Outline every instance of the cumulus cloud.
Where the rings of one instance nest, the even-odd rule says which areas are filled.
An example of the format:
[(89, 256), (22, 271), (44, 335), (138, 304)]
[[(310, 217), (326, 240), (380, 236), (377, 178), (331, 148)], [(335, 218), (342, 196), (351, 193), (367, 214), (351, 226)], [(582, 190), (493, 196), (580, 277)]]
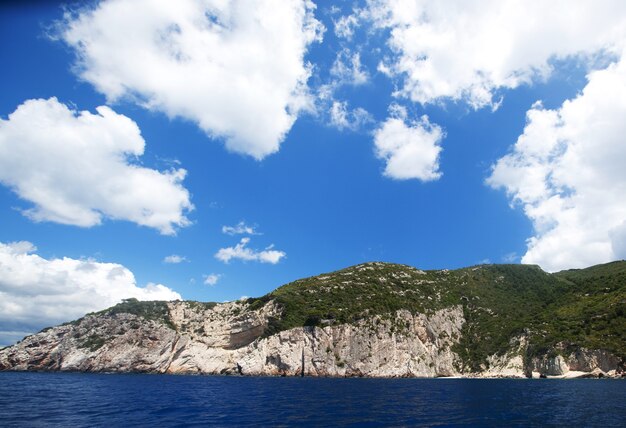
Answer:
[(442, 177), (439, 168), (439, 156), (441, 149), (440, 143), (445, 135), (439, 126), (430, 123), (426, 114), (418, 120), (413, 121), (407, 120), (405, 109), (395, 105), (390, 108), (391, 114), (374, 133), (374, 139), (376, 155), (386, 162), (384, 175), (391, 178), (400, 180), (413, 179), (424, 181), (432, 181)]
[(180, 0), (103, 0), (93, 9), (84, 9), (76, 14), (68, 14), (60, 25), (59, 37), (75, 50), (77, 57), (76, 69), (79, 76), (89, 82), (112, 103), (123, 98), (131, 100), (148, 109), (162, 112), (171, 117), (180, 117), (195, 122), (208, 136), (224, 139), (227, 149), (260, 159), (276, 151), (301, 111), (311, 103), (307, 85), (311, 67), (303, 59), (310, 44), (320, 39), (324, 28), (314, 17), (315, 4), (307, 0), (262, 0), (251, 3), (244, 0), (214, 1)]
[(527, 253), (522, 257), (522, 263), (536, 263), (550, 271), (587, 266), (626, 257), (626, 200), (621, 196), (626, 195), (626, 147), (624, 140), (626, 131), (626, 60), (623, 55), (621, 60), (612, 64), (604, 70), (591, 72), (588, 76), (588, 84), (576, 98), (567, 101), (557, 110), (546, 109), (538, 102), (527, 113), (527, 123), (523, 133), (518, 139), (511, 153), (497, 161), (487, 183), (495, 188), (504, 188), (514, 203), (520, 204), (534, 226), (534, 235), (528, 241)]
[(184, 214), (193, 208), (189, 193), (181, 184), (186, 174), (185, 169), (172, 169), (162, 172), (137, 165), (135, 160), (143, 154), (145, 143), (135, 122), (105, 106), (98, 106), (96, 115), (86, 111), (78, 112), (71, 110), (55, 98), (27, 100), (4, 120), (0, 120), (0, 182), (7, 186), (23, 199), (33, 203), (33, 207), (22, 212), (34, 221), (48, 221), (85, 227), (97, 225), (104, 219), (125, 220), (157, 229), (163, 234), (173, 235), (177, 227), (184, 227), (190, 223)]
[(244, 234), (251, 235), (259, 235), (262, 233), (257, 232), (255, 226), (247, 225), (244, 221), (240, 221), (237, 225), (233, 226), (225, 226), (227, 225), (222, 226), (222, 233), (230, 235)]
[(369, 0), (369, 15), (377, 27), (389, 30), (388, 44), (394, 53), (378, 68), (403, 80), (398, 94), (421, 104), (436, 102), (442, 99), (462, 100), (475, 108), (498, 104), (493, 102), (494, 92), (501, 88), (511, 88), (550, 76), (553, 62), (568, 57), (590, 55), (602, 51), (615, 54), (626, 39), (626, 2), (586, 0), (573, 2), (565, 0), (544, 1), (492, 0), (459, 2), (455, 0), (434, 1), (424, 0)]
[(165, 263), (170, 264), (177, 264), (188, 261), (186, 257), (174, 254), (167, 256), (163, 259), (164, 264)]
[(204, 276), (204, 281), (203, 281), (205, 285), (213, 286), (217, 284), (217, 283), (221, 277), (221, 275), (212, 273)]
[[(44, 327), (78, 318), (89, 312), (102, 310), (115, 304), (126, 298), (136, 298), (140, 300), (174, 300), (181, 299), (180, 294), (163, 285), (150, 283), (143, 287), (138, 287), (132, 272), (120, 264), (99, 262), (92, 260), (78, 260), (65, 257), (61, 259), (46, 259), (34, 253), (36, 249), (29, 241), (15, 243), (0, 243), (0, 323), (4, 329), (22, 332), (34, 332)], [(16, 337), (7, 334), (0, 334), (0, 341), (8, 341)]]
[(263, 250), (257, 250), (248, 248), (247, 246), (251, 239), (246, 237), (240, 240), (240, 242), (233, 247), (220, 248), (214, 256), (219, 260), (225, 263), (229, 263), (232, 259), (238, 259), (244, 261), (255, 261), (263, 263), (277, 264), (280, 260), (286, 256), (286, 252), (275, 250), (273, 249), (273, 245)]

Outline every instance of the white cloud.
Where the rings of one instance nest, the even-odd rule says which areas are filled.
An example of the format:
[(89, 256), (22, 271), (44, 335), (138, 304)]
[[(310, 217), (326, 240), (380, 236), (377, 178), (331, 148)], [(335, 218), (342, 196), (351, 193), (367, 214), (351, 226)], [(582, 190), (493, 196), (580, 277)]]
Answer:
[(168, 117), (182, 117), (195, 123), (211, 137), (224, 138), (227, 149), (260, 159), (276, 151), (302, 109), (311, 105), (307, 85), (311, 67), (303, 60), (310, 44), (321, 39), (323, 27), (313, 16), (315, 5), (307, 0), (261, 0), (251, 3), (244, 0), (205, 1), (189, 0), (104, 0), (93, 10), (83, 9), (79, 14), (67, 15), (60, 27), (59, 36), (76, 51), (78, 58), (76, 69), (81, 78), (92, 84), (112, 103), (125, 97), (148, 109), (164, 112)]
[(238, 259), (244, 261), (257, 261), (263, 263), (277, 264), (280, 260), (286, 256), (286, 252), (275, 250), (273, 249), (273, 245), (261, 251), (248, 248), (247, 245), (250, 241), (250, 238), (245, 237), (240, 240), (240, 242), (233, 247), (220, 248), (214, 256), (219, 260), (225, 263), (229, 263), (233, 259)]
[(390, 109), (391, 116), (374, 132), (374, 140), (377, 158), (383, 159), (386, 163), (384, 175), (391, 178), (400, 180), (413, 179), (424, 181), (436, 180), (442, 176), (439, 170), (439, 156), (441, 149), (440, 143), (445, 135), (439, 126), (430, 123), (427, 116), (423, 116), (417, 121), (407, 121), (405, 111), (400, 107), (393, 105)]
[(164, 264), (165, 263), (172, 264), (177, 264), (188, 261), (186, 257), (174, 254), (167, 256), (163, 259)]
[(256, 231), (256, 227), (247, 225), (244, 221), (240, 221), (237, 225), (233, 226), (225, 226), (227, 225), (222, 226), (222, 233), (230, 235), (242, 234), (255, 235), (260, 235), (260, 233)]
[(216, 285), (219, 280), (221, 277), (221, 275), (212, 273), (212, 274), (205, 275), (203, 283), (206, 285), (212, 286)]
[(504, 188), (515, 203), (519, 203), (534, 226), (534, 236), (529, 239), (527, 252), (522, 258), (522, 263), (535, 263), (550, 271), (587, 266), (626, 257), (626, 198), (626, 145), (623, 140), (626, 132), (626, 59), (623, 55), (621, 60), (600, 71), (589, 73), (587, 86), (576, 98), (567, 101), (557, 110), (544, 109), (538, 102), (527, 113), (527, 123), (512, 152), (498, 161), (487, 181), (493, 188)]
[(556, 0), (550, 1), (488, 0), (459, 2), (455, 0), (432, 1), (428, 0), (369, 0), (369, 13), (376, 26), (390, 31), (388, 43), (395, 55), (380, 65), (379, 69), (399, 77), (403, 83), (397, 94), (423, 104), (436, 102), (442, 99), (463, 100), (475, 108), (498, 105), (493, 102), (494, 92), (501, 88), (513, 88), (551, 75), (553, 61), (572, 56), (584, 56), (602, 51), (616, 53), (626, 40), (626, 2), (619, 1), (585, 0), (578, 1)]
[(10, 188), (23, 199), (32, 202), (35, 206), (22, 212), (34, 221), (48, 221), (85, 227), (97, 225), (104, 219), (125, 220), (157, 229), (164, 234), (174, 234), (177, 227), (184, 227), (190, 223), (184, 214), (192, 208), (189, 193), (181, 184), (186, 174), (185, 169), (173, 169), (163, 172), (138, 166), (136, 159), (143, 154), (145, 143), (135, 122), (105, 106), (97, 107), (97, 114), (72, 111), (55, 98), (26, 100), (5, 120), (0, 120), (0, 182)]
[(330, 109), (330, 125), (331, 125), (341, 130), (346, 129), (355, 131), (365, 124), (373, 121), (371, 115), (364, 109), (359, 107), (350, 111), (347, 101), (341, 101), (333, 100)]
[(367, 72), (362, 67), (360, 56), (360, 53), (351, 51), (347, 49), (344, 49), (339, 52), (331, 68), (330, 73), (336, 80), (333, 86), (337, 86), (341, 84), (348, 84), (357, 86), (367, 83), (369, 77)]
[(373, 121), (371, 114), (366, 110), (361, 107), (350, 109), (347, 102), (336, 98), (335, 93), (345, 85), (358, 86), (365, 84), (369, 81), (369, 75), (367, 71), (363, 69), (361, 62), (361, 57), (359, 52), (355, 52), (347, 48), (343, 48), (337, 54), (330, 71), (330, 76), (328, 82), (317, 87), (316, 112), (326, 120), (328, 125), (338, 128), (340, 130), (348, 129), (353, 131), (357, 131), (364, 125)]
[(337, 20), (333, 20), (334, 27), (334, 31), (337, 37), (349, 40), (351, 39), (353, 35), (355, 30), (359, 27), (360, 23), (357, 15), (355, 13), (350, 15), (340, 16)]
[(133, 273), (120, 264), (97, 262), (93, 260), (78, 260), (69, 258), (55, 259), (46, 259), (32, 253), (37, 249), (27, 241), (16, 243), (0, 243), (0, 324), (5, 329), (34, 332), (44, 327), (78, 318), (89, 312), (102, 310), (115, 304), (126, 298), (136, 298), (140, 300), (172, 300), (181, 299), (180, 294), (163, 285), (150, 283), (143, 287), (137, 287)]

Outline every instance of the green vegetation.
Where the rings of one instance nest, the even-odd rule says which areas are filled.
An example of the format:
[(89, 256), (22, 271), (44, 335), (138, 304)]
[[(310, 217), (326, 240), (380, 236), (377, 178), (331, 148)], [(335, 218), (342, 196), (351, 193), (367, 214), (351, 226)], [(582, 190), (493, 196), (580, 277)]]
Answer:
[[(375, 315), (390, 319), (398, 309), (406, 309), (413, 313), (429, 313), (455, 305), (462, 305), (466, 320), (459, 343), (452, 349), (461, 356), (464, 370), (479, 370), (489, 355), (501, 354), (511, 349), (513, 340), (523, 335), (529, 339), (528, 357), (553, 352), (558, 343), (571, 348), (584, 347), (608, 350), (626, 359), (626, 262), (616, 262), (587, 269), (549, 274), (532, 265), (482, 265), (451, 271), (420, 271), (409, 266), (383, 263), (369, 263), (314, 277), (299, 280), (283, 286), (260, 298), (248, 300), (253, 310), (272, 300), (282, 307), (282, 317), (271, 320), (265, 335), (300, 326), (320, 326), (354, 322)], [(394, 330), (401, 332), (405, 326), (394, 324)]]
[(533, 338), (532, 332), (536, 325), (541, 324), (546, 308), (558, 299), (557, 289), (559, 284), (558, 278), (544, 272), (538, 266), (522, 265), (489, 265), (479, 267), (464, 269), (455, 272), (462, 280), (456, 285), (465, 297), (461, 301), (466, 320), (459, 343), (453, 349), (462, 359), (465, 370), (479, 370), (481, 365), (486, 365), (486, 359), (489, 355), (502, 354), (511, 348), (511, 340), (524, 334), (529, 334)]
[[(166, 326), (175, 330), (175, 327), (170, 318), (167, 302), (163, 301), (140, 301), (135, 298), (128, 298), (130, 299), (125, 299), (120, 303), (112, 307), (99, 312), (90, 314), (91, 315), (108, 315), (110, 316), (123, 313), (132, 314), (145, 319), (161, 323)], [(79, 322), (82, 320), (78, 320), (75, 322)]]
[(285, 309), (277, 327), (281, 330), (291, 328), (295, 326), (350, 323), (374, 315), (390, 316), (400, 309), (407, 309), (413, 312), (428, 312), (458, 303), (454, 296), (449, 296), (446, 285), (450, 275), (441, 271), (424, 272), (408, 266), (382, 263), (369, 263), (345, 269), (332, 273), (304, 279), (282, 286), (258, 301), (274, 300)]
[(190, 308), (198, 310), (205, 310), (212, 309), (218, 304), (215, 302), (203, 302), (187, 300), (186, 302)]
[[(626, 360), (626, 262), (621, 261), (579, 270), (571, 270), (550, 274), (533, 265), (482, 265), (456, 270), (421, 271), (410, 266), (384, 263), (366, 263), (331, 273), (295, 281), (285, 285), (262, 297), (247, 299), (246, 311), (257, 310), (272, 300), (281, 308), (281, 315), (270, 319), (264, 335), (268, 336), (297, 326), (321, 326), (352, 323), (375, 316), (393, 320), (396, 311), (402, 309), (415, 313), (429, 313), (460, 304), (466, 319), (459, 342), (452, 349), (461, 356), (463, 371), (477, 370), (486, 365), (488, 356), (508, 352), (515, 344), (511, 342), (524, 335), (528, 341), (527, 357), (558, 352), (559, 347), (605, 349)], [(99, 314), (131, 313), (172, 327), (166, 302), (140, 302), (135, 299), (129, 299)], [(211, 309), (216, 303), (188, 302), (191, 308)], [(393, 331), (402, 333), (406, 325), (394, 322)], [(94, 337), (89, 346), (96, 346), (100, 343)]]
[(608, 350), (626, 358), (626, 262), (622, 261), (600, 265), (585, 269), (560, 272), (554, 275), (562, 280), (559, 292), (562, 297), (558, 303), (549, 307), (547, 312), (551, 317), (544, 320), (546, 326), (543, 330), (544, 340), (548, 344), (557, 339), (573, 344), (593, 348), (600, 348)]
[(84, 348), (88, 349), (92, 352), (97, 350), (101, 348), (106, 342), (106, 338), (102, 337), (95, 334), (91, 334), (84, 340), (78, 344), (78, 348)]

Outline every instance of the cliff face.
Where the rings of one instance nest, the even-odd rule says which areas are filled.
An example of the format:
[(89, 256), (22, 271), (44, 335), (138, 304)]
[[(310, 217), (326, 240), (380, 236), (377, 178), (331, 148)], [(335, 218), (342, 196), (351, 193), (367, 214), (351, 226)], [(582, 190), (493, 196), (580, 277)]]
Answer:
[(196, 306), (188, 302), (171, 302), (167, 304), (174, 328), (133, 314), (89, 315), (75, 323), (55, 327), (26, 338), (18, 344), (0, 351), (0, 370), (84, 371), (89, 372), (147, 372), (151, 373), (273, 375), (305, 376), (368, 377), (439, 377), (456, 376), (479, 377), (575, 376), (592, 375), (616, 376), (620, 359), (604, 351), (580, 351), (566, 357), (561, 356), (537, 358), (525, 364), (522, 357), (526, 345), (522, 339), (508, 354), (490, 357), (488, 366), (477, 372), (462, 372), (460, 358), (452, 349), (460, 337), (465, 320), (460, 305), (426, 315), (400, 310), (392, 317), (370, 317), (356, 323), (322, 327), (308, 326), (289, 329), (266, 337), (262, 336), (271, 318), (280, 314), (280, 309), (271, 301), (259, 309), (248, 311), (245, 303), (235, 302), (217, 305), (210, 309)]
[(168, 306), (175, 329), (132, 314), (90, 315), (76, 323), (55, 327), (26, 338), (18, 344), (0, 351), (0, 370), (58, 370), (62, 371), (188, 373), (261, 375), (291, 375), (326, 376), (375, 376), (388, 377), (419, 376), (426, 377), (459, 375), (455, 365), (455, 355), (450, 349), (459, 335), (464, 321), (461, 307), (439, 311), (429, 316), (411, 314), (407, 311), (400, 311), (392, 318), (371, 317), (357, 323), (323, 327), (298, 327), (261, 338), (270, 318), (278, 314), (278, 307), (271, 301), (258, 310), (246, 311), (246, 304), (237, 302), (218, 305), (210, 309), (198, 308), (187, 302), (170, 302)]
[(237, 364), (241, 374), (300, 375), (304, 369), (304, 375), (319, 376), (431, 377), (457, 375), (454, 353), (449, 349), (454, 343), (454, 337), (459, 337), (464, 320), (460, 306), (436, 312), (430, 316), (413, 315), (406, 311), (398, 311), (392, 319), (373, 317), (352, 325), (348, 324), (324, 327), (306, 327), (290, 329), (256, 342), (239, 352)]
[[(571, 282), (565, 283), (534, 268), (474, 268), (456, 271), (421, 271), (404, 266), (373, 263), (288, 284), (261, 298), (220, 304), (191, 302), (147, 302), (127, 301), (102, 312), (88, 315), (74, 322), (44, 330), (0, 351), (0, 370), (233, 374), (249, 375), (409, 377), (539, 377), (622, 376), (624, 368), (622, 329), (618, 328), (624, 321), (621, 305), (626, 301), (620, 293), (626, 277), (609, 278), (612, 289), (604, 278), (596, 301), (611, 298), (615, 303), (600, 311), (581, 307), (592, 316), (580, 319), (580, 327), (570, 319), (582, 303), (557, 287), (571, 287), (585, 299), (595, 290), (573, 280), (583, 278), (588, 272), (565, 272)], [(592, 346), (596, 337), (603, 337), (609, 346)], [(607, 268), (601, 270), (605, 279)]]

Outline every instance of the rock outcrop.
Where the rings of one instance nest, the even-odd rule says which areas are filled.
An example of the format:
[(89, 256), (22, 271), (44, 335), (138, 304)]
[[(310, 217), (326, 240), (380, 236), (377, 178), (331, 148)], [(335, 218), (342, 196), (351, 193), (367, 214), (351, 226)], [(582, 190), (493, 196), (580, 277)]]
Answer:
[[(620, 377), (626, 369), (623, 331), (626, 296), (626, 263), (620, 262), (578, 271), (569, 271), (553, 275), (532, 266), (480, 266), (452, 271), (423, 271), (407, 266), (372, 262), (335, 272), (292, 282), (261, 298), (224, 303), (176, 302), (139, 302), (131, 298), (113, 307), (27, 337), (15, 345), (0, 350), (0, 370), (28, 370), (61, 371), (309, 376), (424, 377)], [(613, 303), (599, 305), (604, 299)]]
[(246, 311), (243, 303), (235, 302), (217, 305), (209, 309), (182, 302), (168, 303), (174, 329), (158, 322), (130, 314), (89, 315), (77, 322), (49, 329), (28, 337), (16, 345), (0, 351), (0, 370), (47, 370), (101, 372), (199, 373), (210, 374), (340, 376), (415, 377), (458, 376), (456, 356), (450, 349), (460, 335), (464, 319), (460, 306), (438, 311), (429, 316), (400, 311), (390, 318), (374, 317), (356, 323), (322, 327), (297, 327), (263, 338), (269, 318), (277, 315), (278, 309), (272, 301), (255, 311)]
[(398, 311), (391, 317), (374, 316), (355, 323), (322, 327), (310, 326), (293, 328), (265, 337), (264, 333), (270, 319), (279, 315), (280, 309), (271, 301), (257, 310), (248, 310), (244, 302), (231, 302), (207, 308), (194, 302), (171, 302), (167, 304), (173, 326), (127, 313), (89, 315), (76, 322), (48, 329), (26, 338), (16, 345), (0, 350), (0, 370), (175, 373), (182, 374), (218, 374), (355, 377), (443, 377), (456, 376), (479, 377), (522, 377), (535, 375), (562, 376), (574, 372), (579, 375), (614, 375), (619, 362), (615, 356), (601, 351), (579, 351), (570, 355), (534, 359), (527, 366), (522, 359), (525, 342), (519, 338), (509, 354), (489, 357), (489, 365), (479, 372), (462, 373), (459, 356), (451, 349), (461, 335), (465, 321), (461, 305), (437, 311), (429, 315)]
[(430, 316), (411, 314), (407, 311), (398, 311), (392, 320), (375, 317), (352, 324), (323, 327), (304, 327), (288, 330), (255, 342), (238, 353), (237, 365), (241, 374), (286, 375), (328, 376), (419, 377), (453, 376), (458, 374), (455, 364), (455, 355), (450, 348), (454, 343), (454, 337), (459, 337), (464, 320), (461, 308), (456, 307), (434, 313)]
[(620, 361), (615, 355), (603, 350), (593, 350), (582, 348), (572, 351), (568, 351), (563, 345), (556, 348), (560, 354), (554, 355), (546, 355), (531, 359), (526, 369), (526, 375), (529, 377), (558, 377), (562, 378), (581, 377), (612, 377), (621, 376), (622, 371)]

